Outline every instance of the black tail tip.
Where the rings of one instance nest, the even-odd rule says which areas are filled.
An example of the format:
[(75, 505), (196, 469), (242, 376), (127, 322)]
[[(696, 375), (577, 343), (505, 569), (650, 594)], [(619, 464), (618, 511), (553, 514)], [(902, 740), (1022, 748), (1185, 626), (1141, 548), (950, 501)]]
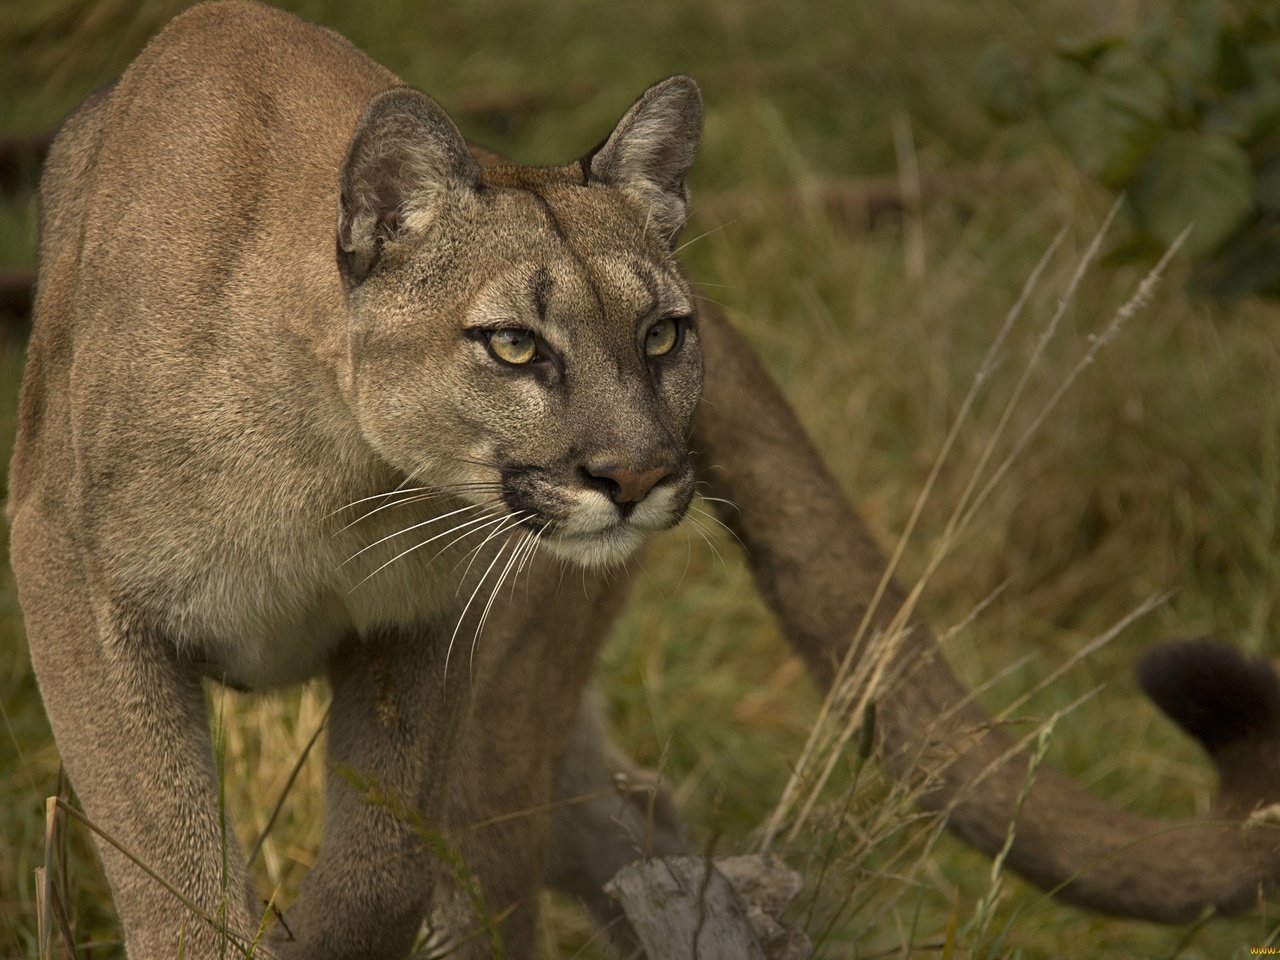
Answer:
[(1137, 679), (1144, 692), (1166, 715), (1199, 741), (1211, 754), (1229, 744), (1243, 740), (1266, 740), (1280, 738), (1280, 680), (1271, 664), (1262, 659), (1247, 659), (1231, 646), (1211, 639), (1190, 639), (1165, 643), (1149, 651), (1136, 666)]

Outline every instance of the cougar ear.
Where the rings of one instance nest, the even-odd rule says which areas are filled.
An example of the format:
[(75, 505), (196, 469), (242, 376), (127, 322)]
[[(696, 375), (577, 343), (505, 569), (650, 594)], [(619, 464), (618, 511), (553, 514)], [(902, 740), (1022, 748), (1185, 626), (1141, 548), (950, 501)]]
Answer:
[(340, 273), (350, 289), (365, 280), (379, 260), (384, 244), (408, 231), (421, 231), (434, 219), (447, 194), (476, 190), (481, 173), (457, 127), (436, 101), (417, 90), (401, 86), (378, 94), (368, 101), (358, 121), (340, 177), (340, 194), (337, 236), (337, 256)]
[(607, 139), (581, 160), (584, 182), (595, 180), (623, 191), (638, 201), (647, 212), (648, 220), (673, 246), (687, 216), (688, 196), (685, 180), (695, 156), (702, 127), (702, 100), (698, 84), (688, 76), (678, 75), (659, 82), (647, 89), (625, 114)]

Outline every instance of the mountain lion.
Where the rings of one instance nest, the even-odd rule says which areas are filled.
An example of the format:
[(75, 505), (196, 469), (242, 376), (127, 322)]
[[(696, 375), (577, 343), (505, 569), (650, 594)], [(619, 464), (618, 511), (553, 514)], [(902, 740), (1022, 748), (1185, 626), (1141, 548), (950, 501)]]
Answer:
[[(531, 956), (543, 874), (609, 915), (600, 886), (628, 859), (682, 849), (669, 797), (607, 799), (616, 773), (644, 778), (610, 742), (586, 688), (598, 648), (627, 593), (609, 570), (685, 513), (696, 482), (688, 445), (721, 468), (703, 479), (742, 511), (725, 516), (744, 542), (759, 586), (819, 685), (831, 684), (885, 569), (882, 558), (757, 360), (721, 316), (700, 309), (671, 252), (686, 215), (685, 181), (700, 136), (701, 98), (693, 80), (676, 76), (647, 89), (599, 146), (562, 167), (516, 167), (467, 144), (444, 111), (334, 34), (262, 5), (232, 1), (193, 7), (159, 34), (113, 86), (90, 97), (62, 128), (42, 175), (38, 289), (11, 481), (12, 554), (34, 663), (61, 755), (88, 816), (242, 944), (254, 940), (261, 922), (241, 852), (225, 842), (201, 679), (261, 690), (323, 674), (331, 685), (325, 834), (317, 861), (269, 948), (284, 958), (392, 958), (405, 954), (431, 905), (439, 861), (429, 837), (450, 828), (512, 956)], [(1107, 808), (1062, 778), (1042, 771), (1020, 812), (1009, 865), (1075, 903), (1170, 922), (1196, 917), (1205, 906), (1244, 910), (1280, 870), (1274, 832), (1223, 823), (1277, 797), (1280, 700), (1273, 674), (1218, 647), (1171, 647), (1146, 664), (1147, 687), (1208, 746), (1223, 773), (1223, 801), (1207, 822), (1168, 827)], [(899, 682), (879, 703), (876, 750), (963, 838), (992, 853), (1004, 843), (1027, 763), (950, 674), (924, 624), (914, 624), (889, 665)], [(131, 958), (221, 957), (221, 936), (109, 843), (99, 845)], [(886, 625), (904, 599), (891, 583), (869, 622)], [(594, 798), (541, 817), (556, 796)]]

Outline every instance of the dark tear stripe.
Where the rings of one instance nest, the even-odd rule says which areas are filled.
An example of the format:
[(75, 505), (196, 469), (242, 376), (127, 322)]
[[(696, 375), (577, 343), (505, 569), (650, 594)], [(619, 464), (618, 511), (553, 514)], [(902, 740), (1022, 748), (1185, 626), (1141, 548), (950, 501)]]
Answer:
[(605, 313), (603, 298), (596, 284), (585, 259), (575, 248), (549, 202), (543, 195), (535, 190), (527, 191), (534, 197), (541, 206), (555, 234), (563, 243), (570, 255), (579, 266), (585, 279), (589, 290), (595, 302), (599, 317), (603, 320)]

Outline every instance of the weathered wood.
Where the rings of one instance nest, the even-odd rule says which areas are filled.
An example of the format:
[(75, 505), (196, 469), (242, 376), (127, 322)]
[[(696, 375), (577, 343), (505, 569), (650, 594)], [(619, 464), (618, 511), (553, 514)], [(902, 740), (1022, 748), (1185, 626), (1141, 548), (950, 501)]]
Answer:
[(618, 872), (608, 889), (618, 900), (648, 958), (664, 960), (768, 960), (752, 929), (747, 916), (747, 909), (733, 887), (710, 859), (691, 857), (668, 857), (636, 860)]
[(814, 950), (806, 934), (782, 921), (782, 915), (803, 887), (803, 878), (776, 855), (756, 854), (715, 859), (716, 866), (731, 884), (746, 906), (748, 921), (769, 960), (808, 960)]

